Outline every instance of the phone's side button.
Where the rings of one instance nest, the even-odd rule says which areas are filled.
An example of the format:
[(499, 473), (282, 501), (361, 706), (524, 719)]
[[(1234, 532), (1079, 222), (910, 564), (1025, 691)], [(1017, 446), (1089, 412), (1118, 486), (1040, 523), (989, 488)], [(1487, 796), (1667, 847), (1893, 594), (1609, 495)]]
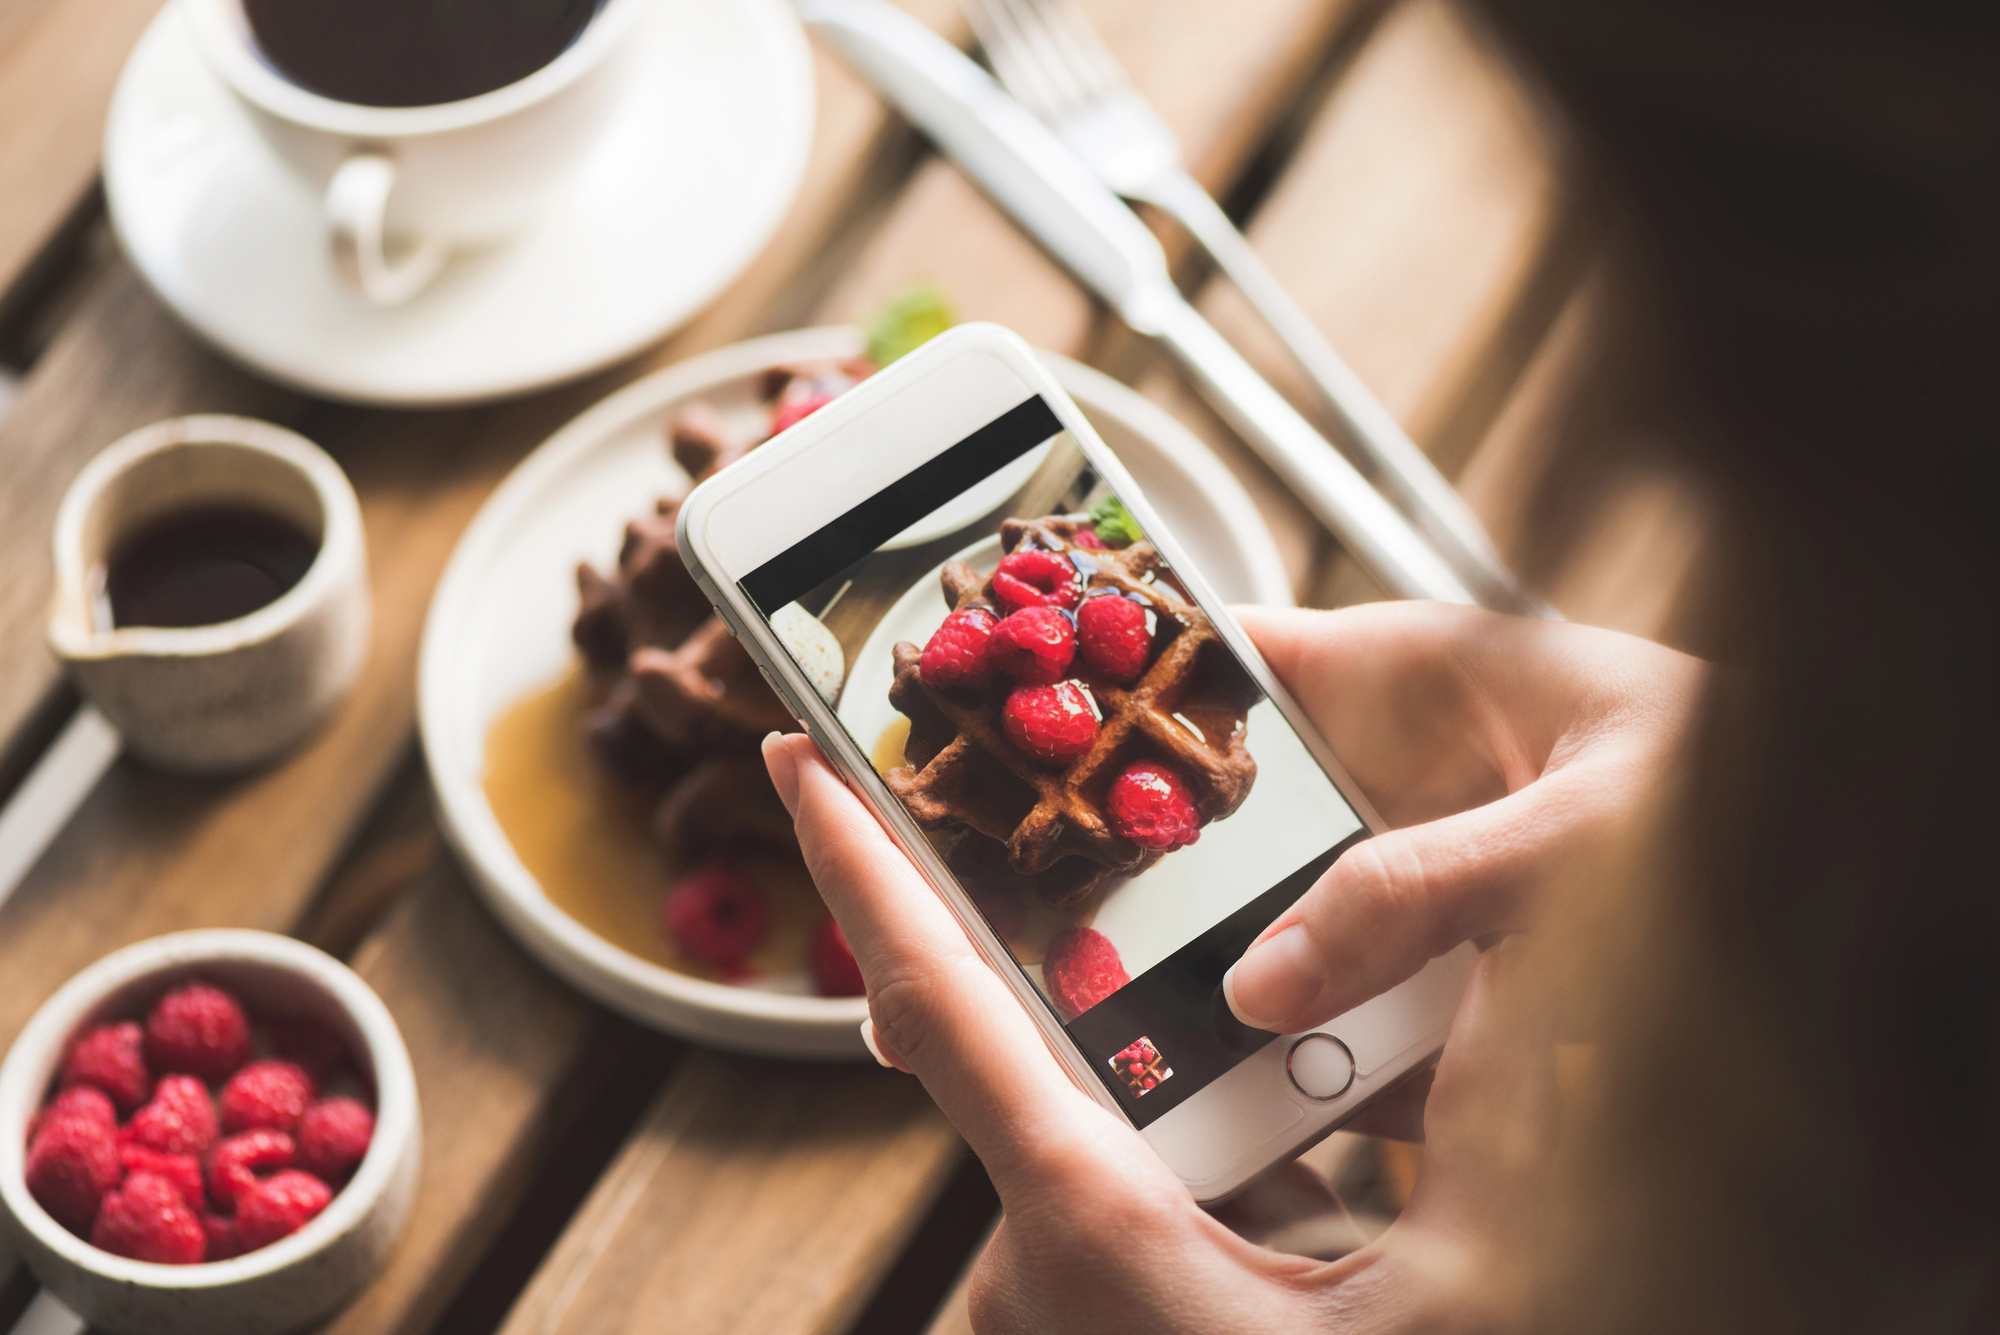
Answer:
[(802, 731), (813, 737), (816, 743), (819, 739), (807, 717), (807, 713), (798, 697), (774, 675), (760, 666), (759, 671), (785, 708), (790, 712)]
[(797, 719), (803, 712), (798, 701), (790, 690), (771, 672), (759, 663), (757, 670), (768, 686), (788, 711)]
[(1355, 1071), (1354, 1060), (1346, 1045), (1332, 1035), (1311, 1032), (1294, 1042), (1287, 1057), (1286, 1068), (1291, 1081), (1300, 1092), (1312, 1099), (1322, 1101), (1334, 1099), (1345, 1093), (1353, 1082)]

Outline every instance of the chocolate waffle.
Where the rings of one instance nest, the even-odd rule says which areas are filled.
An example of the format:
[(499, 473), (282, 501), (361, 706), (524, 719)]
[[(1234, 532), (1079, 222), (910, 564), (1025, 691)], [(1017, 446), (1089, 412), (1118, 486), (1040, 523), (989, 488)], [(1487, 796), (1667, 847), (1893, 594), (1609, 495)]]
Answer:
[[(1001, 712), (1012, 685), (1003, 679), (983, 688), (933, 688), (920, 675), (921, 645), (896, 644), (890, 702), (912, 721), (903, 767), (889, 771), (886, 781), (922, 827), (959, 835), (948, 857), (955, 870), (974, 879), (1006, 874), (1056, 908), (1079, 909), (1097, 901), (1113, 879), (1142, 872), (1163, 855), (1118, 834), (1106, 819), (1104, 801), (1112, 780), (1134, 761), (1151, 760), (1170, 766), (1184, 779), (1201, 825), (1228, 817), (1242, 804), (1254, 781), (1257, 767), (1244, 742), (1247, 712), (1261, 696), (1210, 620), (1185, 593), (1150, 541), (1114, 551), (1078, 546), (1079, 520), (1006, 521), (1000, 535), (1004, 553), (1036, 548), (1061, 553), (1077, 567), (1087, 596), (1111, 591), (1135, 599), (1152, 615), (1151, 658), (1133, 683), (1122, 686), (1092, 674), (1080, 656), (1071, 669), (1094, 698), (1102, 723), (1088, 751), (1063, 765), (1051, 765), (1017, 748), (1006, 734)], [(977, 606), (1001, 614), (988, 579), (956, 561), (941, 572), (945, 599), (953, 610)]]
[[(741, 841), (790, 846), (792, 826), (763, 772), (758, 743), (766, 733), (798, 726), (714, 611), (679, 557), (675, 529), (679, 500), (661, 499), (652, 513), (628, 523), (615, 571), (607, 577), (586, 564), (578, 566), (579, 610), (571, 631), (591, 675), (599, 702), (584, 724), (594, 751), (614, 777), (656, 802), (652, 824), (657, 840), (676, 858), (705, 855)], [(669, 450), (697, 484), (761, 445), (763, 437), (733, 431), (710, 406), (698, 403), (678, 414), (667, 431)], [(827, 396), (868, 373), (866, 363), (818, 363), (770, 372), (761, 389), (774, 405), (805, 390)]]

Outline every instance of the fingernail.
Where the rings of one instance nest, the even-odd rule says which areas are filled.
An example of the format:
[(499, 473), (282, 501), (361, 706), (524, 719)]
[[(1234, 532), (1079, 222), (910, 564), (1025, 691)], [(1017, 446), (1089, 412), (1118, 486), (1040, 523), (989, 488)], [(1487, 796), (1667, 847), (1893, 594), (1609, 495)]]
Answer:
[(789, 814), (796, 818), (799, 783), (797, 763), (781, 733), (773, 731), (762, 740), (761, 749), (772, 783)]
[(1294, 925), (1253, 947), (1228, 970), (1223, 980), (1224, 999), (1235, 1017), (1249, 1027), (1278, 1031), (1283, 1019), (1305, 1010), (1315, 1000), (1321, 986), (1316, 959), (1302, 926)]
[(883, 1055), (878, 1045), (871, 1019), (864, 1019), (860, 1025), (860, 1033), (865, 1046), (875, 1061), (884, 1068), (894, 1069), (892, 1064)]

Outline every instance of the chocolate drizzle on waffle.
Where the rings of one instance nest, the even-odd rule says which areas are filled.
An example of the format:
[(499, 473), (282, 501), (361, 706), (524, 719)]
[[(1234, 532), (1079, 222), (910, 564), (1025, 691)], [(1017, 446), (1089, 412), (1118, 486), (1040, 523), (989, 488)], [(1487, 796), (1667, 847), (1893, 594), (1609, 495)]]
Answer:
[[(1207, 617), (1186, 595), (1150, 541), (1113, 551), (1076, 545), (1080, 522), (1062, 518), (1005, 522), (1000, 533), (1003, 552), (1039, 548), (1062, 554), (1078, 567), (1086, 597), (1125, 595), (1150, 611), (1155, 634), (1150, 661), (1135, 681), (1123, 687), (1093, 674), (1079, 657), (1072, 674), (1088, 688), (1102, 717), (1097, 737), (1085, 755), (1055, 766), (1017, 749), (1001, 722), (1010, 682), (976, 689), (930, 687), (920, 677), (921, 645), (896, 644), (891, 704), (911, 719), (905, 766), (889, 771), (886, 781), (922, 826), (959, 835), (947, 858), (960, 877), (987, 882), (1007, 877), (1055, 907), (1076, 910), (1099, 900), (1113, 878), (1142, 872), (1162, 856), (1114, 832), (1103, 813), (1106, 790), (1124, 767), (1143, 758), (1169, 764), (1185, 779), (1202, 825), (1231, 815), (1255, 782), (1256, 764), (1244, 745), (1246, 714), (1261, 695)], [(956, 561), (941, 572), (945, 599), (952, 609), (983, 607), (1000, 614), (989, 580)]]

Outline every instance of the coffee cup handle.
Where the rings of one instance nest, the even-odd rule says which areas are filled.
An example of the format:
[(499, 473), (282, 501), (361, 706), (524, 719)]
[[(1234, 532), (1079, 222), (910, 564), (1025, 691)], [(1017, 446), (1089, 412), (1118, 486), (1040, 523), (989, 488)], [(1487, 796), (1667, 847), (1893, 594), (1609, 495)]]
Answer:
[(395, 165), (391, 158), (376, 152), (359, 152), (348, 157), (334, 173), (324, 197), (324, 208), (331, 230), (335, 261), (345, 280), (374, 304), (386, 307), (402, 304), (429, 285), (445, 265), (449, 248), (434, 238), (419, 239), (409, 253), (392, 262), (386, 252), (385, 219), (395, 179)]

